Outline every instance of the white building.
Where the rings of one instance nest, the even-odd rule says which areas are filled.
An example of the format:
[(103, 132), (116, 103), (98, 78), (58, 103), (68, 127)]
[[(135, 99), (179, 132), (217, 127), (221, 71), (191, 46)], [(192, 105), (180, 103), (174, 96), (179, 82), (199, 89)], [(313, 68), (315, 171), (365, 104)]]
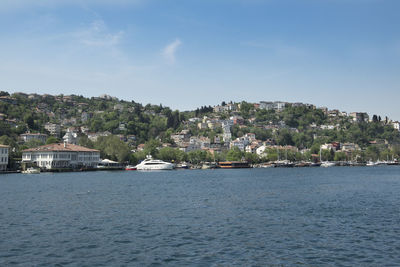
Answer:
[(78, 142), (78, 137), (77, 133), (73, 131), (68, 128), (66, 133), (63, 137), (64, 142), (66, 142), (68, 144), (72, 144), (76, 145)]
[(400, 122), (399, 121), (395, 121), (393, 122), (392, 123), (392, 124), (394, 128), (395, 129), (399, 131), (400, 131)]
[(261, 101), (259, 105), (260, 110), (261, 109), (272, 110), (272, 109), (277, 111), (281, 111), (285, 109), (286, 107), (287, 102), (277, 101), (273, 102), (267, 101)]
[(267, 146), (263, 145), (259, 147), (256, 149), (256, 153), (259, 157), (260, 156), (265, 153), (265, 152), (267, 148)]
[(45, 143), (47, 138), (47, 136), (46, 134), (34, 133), (24, 133), (26, 134), (21, 134), (20, 136), (24, 142), (28, 142), (32, 140), (38, 140), (43, 143)]
[(9, 146), (3, 145), (0, 144), (0, 172), (2, 171), (6, 171), (7, 169), (9, 154)]
[(22, 162), (29, 163), (35, 163), (39, 167), (47, 169), (62, 168), (74, 168), (87, 167), (92, 168), (96, 167), (100, 159), (100, 151), (76, 145), (68, 144), (59, 144), (52, 144), (41, 146), (34, 148), (24, 150), (22, 156)]

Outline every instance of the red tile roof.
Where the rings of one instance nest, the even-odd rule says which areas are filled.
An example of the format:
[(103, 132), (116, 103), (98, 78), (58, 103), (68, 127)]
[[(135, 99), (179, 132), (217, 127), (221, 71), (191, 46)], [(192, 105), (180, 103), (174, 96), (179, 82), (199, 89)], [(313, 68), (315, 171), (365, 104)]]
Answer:
[(49, 151), (61, 151), (72, 152), (70, 151), (79, 152), (99, 152), (99, 150), (92, 149), (77, 145), (70, 144), (66, 144), (64, 148), (64, 144), (58, 143), (54, 143), (56, 144), (50, 144), (24, 150), (22, 151), (24, 152)]

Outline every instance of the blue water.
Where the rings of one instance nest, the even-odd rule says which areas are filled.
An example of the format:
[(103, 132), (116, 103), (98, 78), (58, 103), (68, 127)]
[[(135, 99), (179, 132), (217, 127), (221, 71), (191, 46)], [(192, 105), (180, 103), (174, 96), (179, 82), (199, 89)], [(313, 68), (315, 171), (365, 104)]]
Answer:
[(400, 167), (355, 167), (224, 170), (192, 170), (157, 172), (96, 172), (29, 175), (14, 174), (0, 175), (0, 266), (220, 266), (400, 266)]

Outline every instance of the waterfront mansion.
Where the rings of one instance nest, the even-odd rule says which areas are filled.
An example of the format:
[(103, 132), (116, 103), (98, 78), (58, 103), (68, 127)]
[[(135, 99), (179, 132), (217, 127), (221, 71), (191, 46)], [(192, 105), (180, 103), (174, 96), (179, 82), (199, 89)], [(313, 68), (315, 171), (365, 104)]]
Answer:
[(54, 144), (45, 145), (34, 148), (23, 150), (22, 159), (22, 163), (35, 163), (38, 167), (47, 169), (64, 168), (82, 168), (80, 167), (95, 168), (100, 160), (100, 150), (91, 149), (81, 146), (70, 144), (62, 144), (58, 143)]
[(9, 153), (9, 146), (3, 145), (0, 144), (0, 172), (2, 171), (6, 171), (7, 169)]

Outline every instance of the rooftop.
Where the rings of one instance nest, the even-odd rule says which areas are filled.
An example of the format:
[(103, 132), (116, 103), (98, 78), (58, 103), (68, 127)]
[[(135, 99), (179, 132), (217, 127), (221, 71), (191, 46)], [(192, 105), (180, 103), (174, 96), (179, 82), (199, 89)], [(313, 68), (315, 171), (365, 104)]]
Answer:
[(82, 146), (70, 144), (66, 144), (56, 143), (54, 144), (50, 144), (24, 150), (22, 151), (25, 152), (34, 152), (41, 151), (39, 152), (50, 151), (56, 151), (75, 152), (99, 152), (99, 150), (87, 148)]

